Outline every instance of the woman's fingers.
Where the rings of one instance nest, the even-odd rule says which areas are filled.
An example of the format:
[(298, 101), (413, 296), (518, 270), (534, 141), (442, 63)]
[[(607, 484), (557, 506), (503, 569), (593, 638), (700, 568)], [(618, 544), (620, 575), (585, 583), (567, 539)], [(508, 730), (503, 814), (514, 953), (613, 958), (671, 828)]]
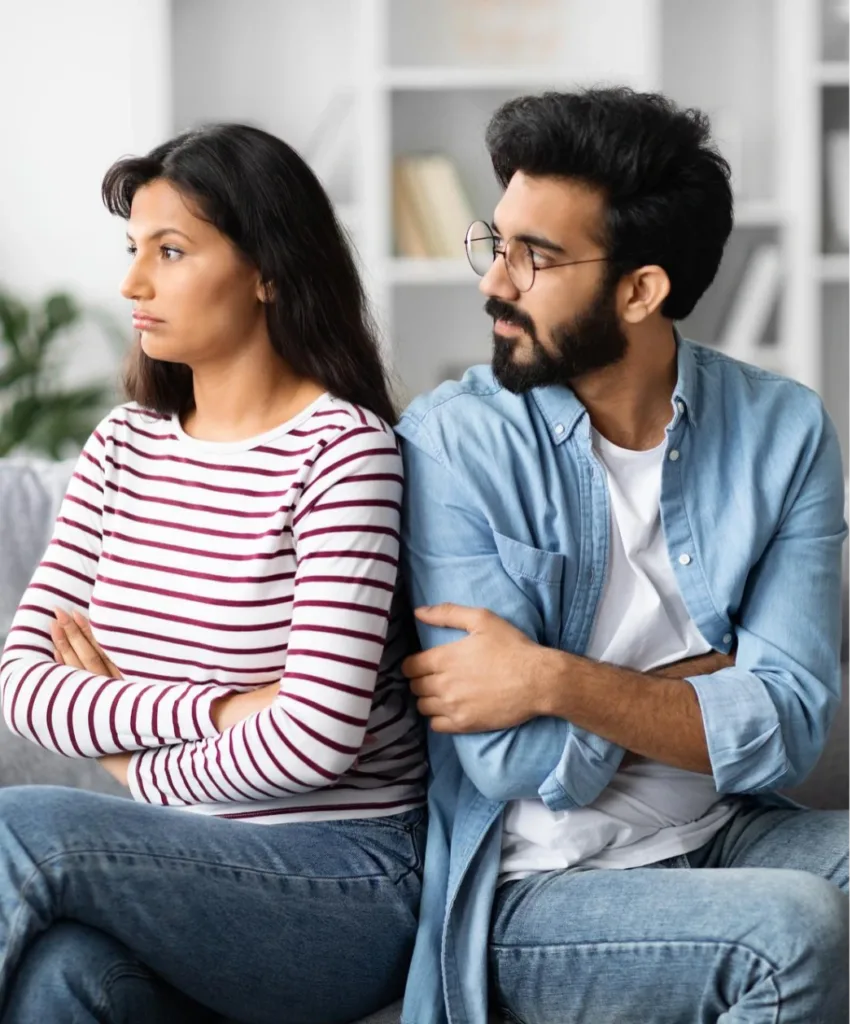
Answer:
[(68, 664), (69, 647), (78, 662), (75, 666), (85, 669), (93, 674), (106, 676), (110, 674), (104, 661), (72, 618), (65, 612), (58, 608), (54, 610), (57, 621), (65, 637), (68, 647), (60, 645), (59, 649), (66, 664)]
[(50, 631), (54, 646), (57, 661), (62, 664), (75, 668), (83, 668), (81, 661), (77, 656), (63, 628), (58, 621), (50, 622)]
[(73, 619), (77, 626), (87, 639), (94, 651), (98, 654), (108, 671), (107, 674), (114, 678), (123, 678), (118, 669), (108, 656), (103, 650), (94, 637), (91, 625), (83, 614), (76, 610), (72, 614)]

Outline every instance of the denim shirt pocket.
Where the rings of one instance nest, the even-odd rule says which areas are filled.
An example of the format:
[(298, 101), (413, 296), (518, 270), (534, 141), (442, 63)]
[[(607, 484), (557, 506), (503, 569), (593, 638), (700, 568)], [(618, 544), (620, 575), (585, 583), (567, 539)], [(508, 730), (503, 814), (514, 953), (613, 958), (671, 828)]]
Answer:
[(540, 622), (536, 630), (538, 642), (554, 647), (558, 646), (562, 623), (561, 608), (562, 583), (565, 559), (562, 554), (533, 547), (494, 531), (494, 537), (498, 555), (504, 569), (538, 615)]

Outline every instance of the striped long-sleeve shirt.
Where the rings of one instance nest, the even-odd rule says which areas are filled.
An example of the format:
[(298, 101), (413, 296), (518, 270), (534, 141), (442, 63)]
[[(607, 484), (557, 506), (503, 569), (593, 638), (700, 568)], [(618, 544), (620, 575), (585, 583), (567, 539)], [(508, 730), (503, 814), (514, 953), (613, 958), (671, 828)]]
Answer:
[[(4, 719), (14, 732), (60, 754), (78, 758), (132, 750), (128, 782), (135, 800), (184, 807), (204, 813), (269, 822), (393, 814), (422, 803), (425, 766), (420, 724), (399, 664), (410, 649), (409, 621), (395, 598), (403, 469), (393, 433), (380, 419), (356, 406), (326, 394), (293, 420), (260, 437), (236, 443), (204, 442), (186, 435), (176, 417), (162, 418), (131, 404), (117, 408), (99, 426), (82, 451), (47, 550), (14, 617), (0, 667)], [(95, 637), (123, 677), (114, 679), (55, 663), (49, 628), (55, 607), (88, 614)], [(211, 704), (220, 697), (277, 682), (278, 695), (268, 708), (219, 733), (211, 718)]]

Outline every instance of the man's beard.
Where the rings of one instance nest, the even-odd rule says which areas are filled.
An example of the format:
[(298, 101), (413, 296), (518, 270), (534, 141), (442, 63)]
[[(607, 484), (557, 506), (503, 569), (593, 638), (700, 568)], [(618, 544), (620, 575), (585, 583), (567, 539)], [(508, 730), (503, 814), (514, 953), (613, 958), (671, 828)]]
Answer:
[(552, 343), (557, 353), (553, 356), (541, 345), (532, 318), (508, 303), (494, 297), (488, 298), (484, 311), (493, 318), (522, 327), (532, 343), (532, 356), (526, 361), (515, 361), (514, 354), (521, 341), (494, 332), (492, 368), (496, 378), (503, 387), (514, 393), (519, 394), (536, 387), (558, 384), (569, 387), (576, 378), (616, 363), (624, 357), (628, 344), (615, 310), (615, 288), (605, 282), (599, 294), (586, 311), (577, 316), (572, 323), (556, 327), (552, 333)]

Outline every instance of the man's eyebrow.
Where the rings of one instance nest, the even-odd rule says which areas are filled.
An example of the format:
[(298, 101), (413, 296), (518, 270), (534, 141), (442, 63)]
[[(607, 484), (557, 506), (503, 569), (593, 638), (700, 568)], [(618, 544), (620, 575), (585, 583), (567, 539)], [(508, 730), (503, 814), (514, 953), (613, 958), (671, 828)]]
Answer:
[[(152, 233), (147, 239), (149, 241), (156, 241), (168, 234), (176, 234), (180, 235), (191, 242), (192, 240), (187, 234), (173, 227), (165, 227)], [(126, 237), (131, 241), (135, 241), (128, 231)]]
[[(531, 234), (520, 234), (515, 237), (529, 245), (549, 250), (557, 254), (567, 254), (567, 251), (557, 243), (544, 237)], [(493, 221), (490, 226), (496, 237), (503, 237)]]

